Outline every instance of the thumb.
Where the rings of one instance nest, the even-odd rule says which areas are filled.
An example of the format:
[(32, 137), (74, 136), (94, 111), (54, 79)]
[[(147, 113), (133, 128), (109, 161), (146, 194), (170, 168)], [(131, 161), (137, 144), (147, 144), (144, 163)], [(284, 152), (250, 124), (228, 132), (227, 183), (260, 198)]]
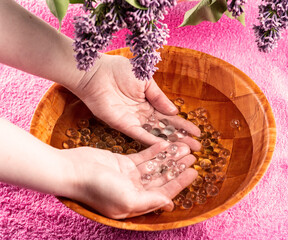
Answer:
[(168, 115), (173, 115), (177, 114), (178, 110), (177, 109), (174, 105), (167, 97), (162, 91), (157, 84), (154, 79), (151, 79), (148, 83), (148, 85), (145, 92), (145, 96), (146, 98), (150, 103), (153, 107), (163, 114)]

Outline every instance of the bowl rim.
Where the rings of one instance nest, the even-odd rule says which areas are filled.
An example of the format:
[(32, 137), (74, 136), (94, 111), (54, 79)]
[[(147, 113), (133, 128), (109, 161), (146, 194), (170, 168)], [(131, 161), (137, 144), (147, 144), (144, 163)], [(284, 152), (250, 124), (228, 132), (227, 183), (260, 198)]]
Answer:
[[(168, 223), (156, 223), (154, 224), (125, 222), (120, 220), (111, 219), (97, 213), (93, 213), (94, 217), (85, 214), (86, 209), (79, 205), (74, 201), (62, 197), (56, 196), (58, 200), (59, 200), (67, 207), (81, 215), (92, 220), (109, 226), (127, 230), (156, 231), (167, 230), (185, 227), (191, 225), (204, 221), (221, 213), (230, 208), (246, 196), (257, 184), (265, 174), (271, 161), (276, 142), (276, 124), (272, 109), (265, 95), (255, 82), (243, 72), (231, 64), (221, 59), (206, 53), (191, 49), (165, 45), (164, 50), (169, 50), (175, 49), (175, 51), (183, 51), (191, 53), (203, 54), (207, 57), (211, 58), (226, 64), (227, 65), (232, 66), (239, 75), (243, 76), (242, 80), (251, 88), (256, 89), (258, 93), (256, 97), (260, 106), (266, 105), (265, 111), (267, 116), (265, 120), (267, 125), (268, 132), (267, 133), (267, 142), (265, 146), (266, 150), (265, 159), (262, 163), (257, 172), (253, 175), (246, 188), (233, 196), (233, 198), (228, 200), (214, 209), (189, 219), (176, 221)], [(34, 136), (38, 137), (36, 132), (31, 127), (32, 126), (37, 128), (37, 121), (39, 114), (43, 108), (43, 100), (52, 94), (60, 85), (55, 82), (46, 92), (41, 99), (36, 108), (33, 115), (30, 126), (30, 132)], [(119, 51), (129, 51), (129, 47), (125, 47), (106, 52), (106, 54), (114, 55), (119, 54)], [(72, 208), (71, 209), (71, 204), (76, 207)]]

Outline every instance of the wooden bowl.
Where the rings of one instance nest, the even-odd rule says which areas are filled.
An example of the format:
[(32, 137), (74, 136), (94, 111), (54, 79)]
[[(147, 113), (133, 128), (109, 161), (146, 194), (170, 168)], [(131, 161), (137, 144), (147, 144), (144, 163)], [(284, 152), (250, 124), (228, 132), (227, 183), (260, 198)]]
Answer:
[[(105, 217), (84, 205), (69, 199), (59, 198), (66, 206), (86, 217), (98, 222), (111, 226), (124, 229), (153, 231), (178, 228), (201, 222), (222, 212), (234, 205), (253, 189), (265, 172), (270, 162), (275, 145), (276, 133), (276, 126), (271, 108), (264, 94), (254, 82), (242, 72), (227, 62), (201, 52), (177, 47), (166, 46), (161, 52), (162, 60), (158, 65), (159, 70), (155, 73), (154, 77), (160, 87), (171, 100), (181, 96), (185, 101), (185, 110), (194, 109), (200, 106), (206, 108), (210, 115), (210, 119), (214, 127), (222, 133), (222, 138), (231, 150), (231, 157), (227, 172), (227, 176), (217, 196), (209, 199), (206, 204), (194, 206), (191, 210), (184, 210), (178, 209), (170, 213), (164, 213), (160, 215), (150, 214), (122, 220), (115, 220)], [(30, 130), (32, 134), (49, 145), (53, 136), (59, 134), (56, 130), (68, 128), (66, 124), (75, 124), (75, 119), (87, 116), (92, 113), (74, 95), (64, 88), (55, 84), (48, 91), (40, 102), (33, 117)], [(121, 55), (129, 58), (133, 56), (128, 49), (124, 48), (107, 53)], [(230, 123), (232, 119), (240, 120), (241, 130), (231, 128)], [(57, 147), (57, 141), (51, 141), (53, 145)], [(60, 123), (59, 119), (66, 119)], [(76, 108), (79, 113), (74, 113)]]

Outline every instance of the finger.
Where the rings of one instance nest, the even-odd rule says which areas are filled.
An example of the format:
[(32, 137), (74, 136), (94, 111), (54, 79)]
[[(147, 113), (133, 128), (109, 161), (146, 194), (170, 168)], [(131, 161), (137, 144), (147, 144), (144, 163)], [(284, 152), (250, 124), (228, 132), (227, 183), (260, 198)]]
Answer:
[(131, 217), (145, 214), (146, 213), (151, 212), (160, 208), (169, 206), (174, 205), (171, 199), (159, 192), (153, 191), (141, 191), (140, 193), (139, 191), (139, 196), (135, 202), (136, 204), (133, 212), (128, 215), (127, 217)]
[[(149, 183), (144, 185), (144, 188), (148, 190), (148, 189), (158, 187), (160, 187), (167, 183), (167, 182), (171, 180), (167, 174), (168, 173), (163, 173), (165, 174), (161, 174), (161, 176), (154, 179), (150, 182)], [(177, 161), (177, 164), (185, 164), (186, 168), (190, 167), (195, 161), (197, 159), (192, 155), (191, 154), (182, 158)], [(160, 175), (156, 173), (155, 175), (157, 176)], [(153, 174), (152, 175), (153, 177)]]
[(189, 133), (195, 136), (200, 137), (201, 131), (198, 127), (191, 122), (181, 117), (176, 115), (174, 116), (168, 116), (161, 114), (163, 113), (155, 112), (156, 115), (159, 120), (166, 118), (170, 123), (172, 125), (177, 129), (184, 129)]
[(180, 192), (186, 187), (190, 185), (196, 178), (198, 176), (198, 172), (194, 169), (192, 168), (188, 168), (176, 178), (168, 182), (160, 187), (154, 189), (155, 191), (159, 191), (170, 199), (172, 199)]
[(150, 102), (152, 106), (160, 112), (167, 115), (175, 115), (178, 111), (174, 104), (171, 102), (159, 87), (153, 78), (148, 83), (148, 85), (145, 92), (146, 99)]

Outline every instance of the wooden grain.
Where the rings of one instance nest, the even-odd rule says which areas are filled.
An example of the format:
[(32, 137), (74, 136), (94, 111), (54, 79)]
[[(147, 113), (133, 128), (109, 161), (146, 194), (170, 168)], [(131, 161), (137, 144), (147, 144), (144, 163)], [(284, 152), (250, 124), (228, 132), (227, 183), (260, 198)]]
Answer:
[[(121, 220), (115, 220), (107, 218), (86, 206), (68, 199), (58, 197), (66, 206), (88, 218), (101, 223), (119, 228), (135, 230), (146, 230), (150, 231), (179, 228), (203, 221), (220, 213), (231, 207), (251, 191), (264, 174), (271, 160), (275, 144), (276, 134), (276, 126), (271, 108), (265, 96), (256, 84), (245, 74), (230, 64), (212, 56), (203, 53), (188, 49), (167, 46), (161, 51), (162, 61), (158, 64), (159, 70), (153, 75), (159, 86), (171, 100), (181, 96), (185, 101), (185, 112), (201, 106), (209, 111), (211, 121), (216, 128), (222, 132), (223, 139), (231, 148), (232, 155), (227, 170), (227, 178), (221, 187), (219, 195), (209, 199), (205, 205), (198, 205), (189, 210), (176, 210), (171, 213), (165, 213), (159, 216), (152, 214)], [(63, 140), (65, 128), (75, 125), (78, 119), (91, 116), (91, 113), (81, 101), (71, 93), (62, 87), (55, 84), (47, 92), (37, 107), (31, 123), (31, 133), (47, 144), (60, 148)], [(132, 54), (126, 48), (109, 52), (109, 54), (117, 54), (131, 58)], [(232, 119), (238, 119), (241, 123), (241, 130), (231, 128), (229, 124)]]

